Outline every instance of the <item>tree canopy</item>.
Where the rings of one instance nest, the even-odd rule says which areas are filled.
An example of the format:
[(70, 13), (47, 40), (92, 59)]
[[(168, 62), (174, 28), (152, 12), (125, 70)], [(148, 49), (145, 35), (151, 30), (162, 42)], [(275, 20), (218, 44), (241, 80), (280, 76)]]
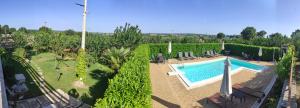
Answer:
[(43, 32), (52, 33), (52, 29), (48, 27), (44, 26), (43, 26), (39, 28), (39, 31)]
[(225, 34), (221, 32), (217, 34), (217, 38), (219, 39), (223, 39), (225, 36)]
[(28, 32), (27, 28), (23, 27), (20, 27), (18, 30), (18, 31), (28, 33)]
[(253, 27), (246, 27), (241, 33), (242, 38), (248, 40), (253, 39), (256, 35), (256, 29)]
[(257, 36), (259, 37), (263, 37), (268, 33), (266, 31), (262, 30), (258, 32), (257, 31)]
[(129, 46), (129, 48), (137, 46), (140, 42), (142, 38), (142, 34), (141, 31), (138, 26), (131, 26), (130, 24), (126, 23), (124, 27), (122, 26), (116, 28), (114, 32), (113, 36), (115, 40), (114, 44), (119, 48), (124, 47), (128, 48)]
[(3, 34), (8, 33), (9, 33), (9, 26), (8, 25), (4, 25), (3, 27), (2, 25), (2, 32)]
[(76, 33), (74, 30), (70, 29), (66, 30), (63, 32), (67, 35), (75, 35)]

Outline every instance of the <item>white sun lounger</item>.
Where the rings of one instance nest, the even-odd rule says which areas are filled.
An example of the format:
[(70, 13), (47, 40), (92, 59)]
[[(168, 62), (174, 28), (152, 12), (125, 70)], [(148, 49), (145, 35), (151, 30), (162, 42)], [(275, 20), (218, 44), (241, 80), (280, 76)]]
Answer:
[(168, 72), (167, 74), (170, 76), (178, 75), (180, 73), (176, 72)]

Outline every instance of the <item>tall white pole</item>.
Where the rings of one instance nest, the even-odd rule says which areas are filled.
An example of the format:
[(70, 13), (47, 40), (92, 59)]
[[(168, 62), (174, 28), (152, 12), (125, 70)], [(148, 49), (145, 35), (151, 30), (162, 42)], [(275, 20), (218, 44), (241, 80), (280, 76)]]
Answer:
[(87, 4), (87, 0), (84, 0), (84, 8), (83, 17), (83, 21), (82, 25), (83, 23), (82, 28), (82, 39), (80, 40), (82, 40), (81, 44), (81, 48), (84, 49), (85, 49), (85, 41), (86, 27), (86, 16)]

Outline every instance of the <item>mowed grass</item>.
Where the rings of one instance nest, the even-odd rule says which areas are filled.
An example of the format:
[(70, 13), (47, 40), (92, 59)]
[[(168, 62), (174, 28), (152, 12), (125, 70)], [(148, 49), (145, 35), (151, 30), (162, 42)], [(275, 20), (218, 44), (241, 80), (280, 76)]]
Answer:
[[(97, 64), (94, 64), (89, 67), (87, 71), (87, 77), (85, 81), (84, 82), (86, 86), (87, 87), (83, 88), (75, 87), (73, 83), (79, 80), (76, 76), (75, 68), (76, 64), (75, 60), (61, 61), (63, 62), (58, 63), (55, 59), (55, 54), (51, 53), (42, 53), (32, 57), (32, 67), (35, 64), (40, 67), (43, 72), (43, 74), (47, 83), (51, 86), (56, 89), (61, 89), (72, 96), (82, 100), (84, 102), (88, 104), (93, 105), (98, 98), (102, 98), (105, 91), (107, 87), (108, 78), (104, 76), (101, 76)], [(59, 65), (59, 69), (55, 69), (57, 65)], [(62, 73), (62, 74), (59, 80), (60, 73)], [(37, 67), (34, 68), (37, 69)]]

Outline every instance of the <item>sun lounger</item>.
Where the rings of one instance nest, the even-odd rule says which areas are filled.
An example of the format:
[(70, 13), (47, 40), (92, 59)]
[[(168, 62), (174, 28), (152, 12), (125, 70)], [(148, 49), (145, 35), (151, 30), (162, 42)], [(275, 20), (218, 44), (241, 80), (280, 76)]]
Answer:
[(164, 57), (163, 57), (162, 53), (158, 53), (157, 59), (157, 63), (164, 63), (165, 61)]
[(220, 56), (220, 54), (215, 51), (216, 50), (213, 50), (213, 54), (216, 56)]
[[(207, 103), (210, 102), (221, 108), (226, 107), (229, 108), (234, 108), (233, 104), (232, 103), (229, 99), (227, 100), (223, 97), (219, 94), (221, 93), (217, 93), (213, 95), (209, 97), (208, 96)], [(225, 102), (226, 102), (226, 106), (225, 106)]]
[(243, 52), (242, 51), (242, 55), (245, 59), (249, 60), (247, 59), (250, 59), (249, 55)]
[(217, 55), (215, 55), (213, 50), (210, 50), (210, 54), (214, 57), (215, 56)]
[(191, 58), (188, 53), (189, 52), (184, 52), (184, 58), (187, 59), (191, 59)]
[(167, 74), (170, 76), (178, 75), (180, 73), (176, 72), (168, 72)]
[(208, 57), (212, 57), (212, 53), (211, 55), (210, 51), (206, 51), (205, 56)]
[(198, 58), (194, 56), (192, 50), (189, 54), (189, 56), (193, 59)]
[(183, 60), (184, 58), (183, 57), (183, 53), (182, 52), (178, 52), (178, 58), (179, 60)]
[(260, 91), (258, 91), (254, 89), (244, 86), (241, 86), (240, 84), (236, 84), (231, 87), (235, 90), (236, 90), (240, 91), (248, 95), (253, 97), (258, 98), (258, 102), (262, 101), (261, 100), (261, 97), (262, 99), (265, 95), (265, 93)]

